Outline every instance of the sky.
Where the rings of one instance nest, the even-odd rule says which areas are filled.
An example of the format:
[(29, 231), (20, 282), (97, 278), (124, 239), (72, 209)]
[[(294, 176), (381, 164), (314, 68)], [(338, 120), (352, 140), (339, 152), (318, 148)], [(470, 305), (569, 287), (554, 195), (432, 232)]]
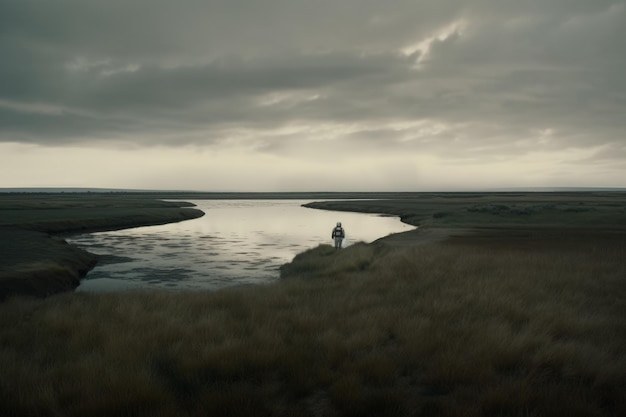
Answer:
[(304, 0), (0, 0), (0, 187), (87, 187), (221, 191), (406, 191), (471, 190), (512, 187), (626, 187), (626, 0)]

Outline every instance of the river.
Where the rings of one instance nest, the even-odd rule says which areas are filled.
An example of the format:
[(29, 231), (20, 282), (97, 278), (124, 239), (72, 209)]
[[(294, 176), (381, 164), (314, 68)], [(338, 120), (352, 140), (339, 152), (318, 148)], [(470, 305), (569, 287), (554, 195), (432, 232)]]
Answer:
[(371, 214), (326, 211), (300, 207), (308, 201), (298, 200), (198, 200), (192, 202), (207, 214), (201, 218), (158, 226), (141, 227), (116, 231), (85, 234), (72, 237), (67, 241), (101, 257), (99, 264), (83, 279), (77, 291), (99, 292), (108, 291), (123, 291), (139, 289), (210, 290), (239, 285), (269, 283), (278, 280), (280, 265), (290, 262), (296, 254), (323, 243), (332, 244), (330, 237), (332, 229), (339, 220), (346, 230), (345, 247), (359, 241), (370, 242), (388, 234), (411, 230), (413, 226), (403, 224), (398, 218)]

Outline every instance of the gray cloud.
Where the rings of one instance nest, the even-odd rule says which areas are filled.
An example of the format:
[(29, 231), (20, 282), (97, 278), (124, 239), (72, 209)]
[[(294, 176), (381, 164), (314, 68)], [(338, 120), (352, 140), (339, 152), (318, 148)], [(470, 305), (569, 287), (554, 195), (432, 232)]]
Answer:
[(263, 152), (292, 153), (300, 146), (316, 146), (304, 135), (329, 134), (341, 149), (377, 152), (384, 143), (385, 150), (426, 151), (469, 157), (502, 157), (523, 152), (604, 146), (619, 152), (597, 151), (598, 160), (622, 161), (626, 113), (626, 54), (622, 45), (626, 35), (626, 4), (622, 1), (565, 0), (512, 2), (476, 0), (461, 4), (453, 1), (300, 1), (171, 1), (5, 0), (0, 5), (0, 141), (57, 144), (97, 140), (131, 141), (143, 144), (219, 144), (232, 137), (255, 136), (247, 139)]

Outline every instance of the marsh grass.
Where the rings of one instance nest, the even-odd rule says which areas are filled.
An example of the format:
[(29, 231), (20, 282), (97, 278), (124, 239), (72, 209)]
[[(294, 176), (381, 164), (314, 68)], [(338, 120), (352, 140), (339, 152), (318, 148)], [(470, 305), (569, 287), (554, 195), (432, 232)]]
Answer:
[(275, 285), (225, 290), (211, 293), (179, 293), (65, 294), (42, 300), (13, 298), (0, 306), (0, 415), (126, 415), (130, 416), (219, 415), (325, 415), (558, 416), (585, 415), (609, 416), (626, 414), (626, 357), (626, 324), (622, 318), (626, 307), (626, 241), (623, 234), (585, 235), (564, 232), (548, 235), (537, 232), (506, 238), (501, 235), (456, 238), (443, 243), (403, 248), (358, 244), (339, 251), (323, 245), (301, 255), (283, 269), (284, 280)]
[(148, 225), (161, 224), (195, 218), (203, 215), (202, 211), (190, 207), (192, 203), (155, 200), (146, 196), (118, 195), (84, 193), (68, 194), (47, 193), (41, 194), (0, 194), (0, 226), (9, 226), (15, 229), (29, 230), (56, 234), (80, 233), (95, 231), (111, 230)]
[(340, 201), (325, 201), (306, 204), (307, 207), (341, 211), (350, 211), (372, 213), (383, 213), (397, 215), (406, 223), (418, 226), (453, 228), (464, 227), (522, 227), (549, 227), (601, 228), (610, 229), (616, 226), (622, 229), (626, 226), (626, 193), (620, 192), (594, 193), (589, 192), (569, 193), (521, 193), (425, 193), (406, 197), (401, 199)]
[(0, 228), (0, 302), (7, 297), (14, 295), (28, 295), (45, 296), (56, 292), (70, 290), (79, 285), (79, 280), (96, 262), (96, 256), (76, 247), (69, 245), (61, 239), (49, 236), (45, 233), (11, 228)]

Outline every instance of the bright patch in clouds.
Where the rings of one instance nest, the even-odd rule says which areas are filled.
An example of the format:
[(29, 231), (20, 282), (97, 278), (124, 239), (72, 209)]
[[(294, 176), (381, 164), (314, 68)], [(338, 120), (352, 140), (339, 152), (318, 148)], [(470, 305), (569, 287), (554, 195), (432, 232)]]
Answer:
[(421, 64), (429, 59), (433, 45), (437, 42), (444, 42), (454, 36), (461, 37), (468, 24), (465, 20), (461, 19), (444, 26), (417, 42), (409, 46), (402, 48), (401, 51), (404, 55), (409, 56), (417, 55), (416, 64)]

